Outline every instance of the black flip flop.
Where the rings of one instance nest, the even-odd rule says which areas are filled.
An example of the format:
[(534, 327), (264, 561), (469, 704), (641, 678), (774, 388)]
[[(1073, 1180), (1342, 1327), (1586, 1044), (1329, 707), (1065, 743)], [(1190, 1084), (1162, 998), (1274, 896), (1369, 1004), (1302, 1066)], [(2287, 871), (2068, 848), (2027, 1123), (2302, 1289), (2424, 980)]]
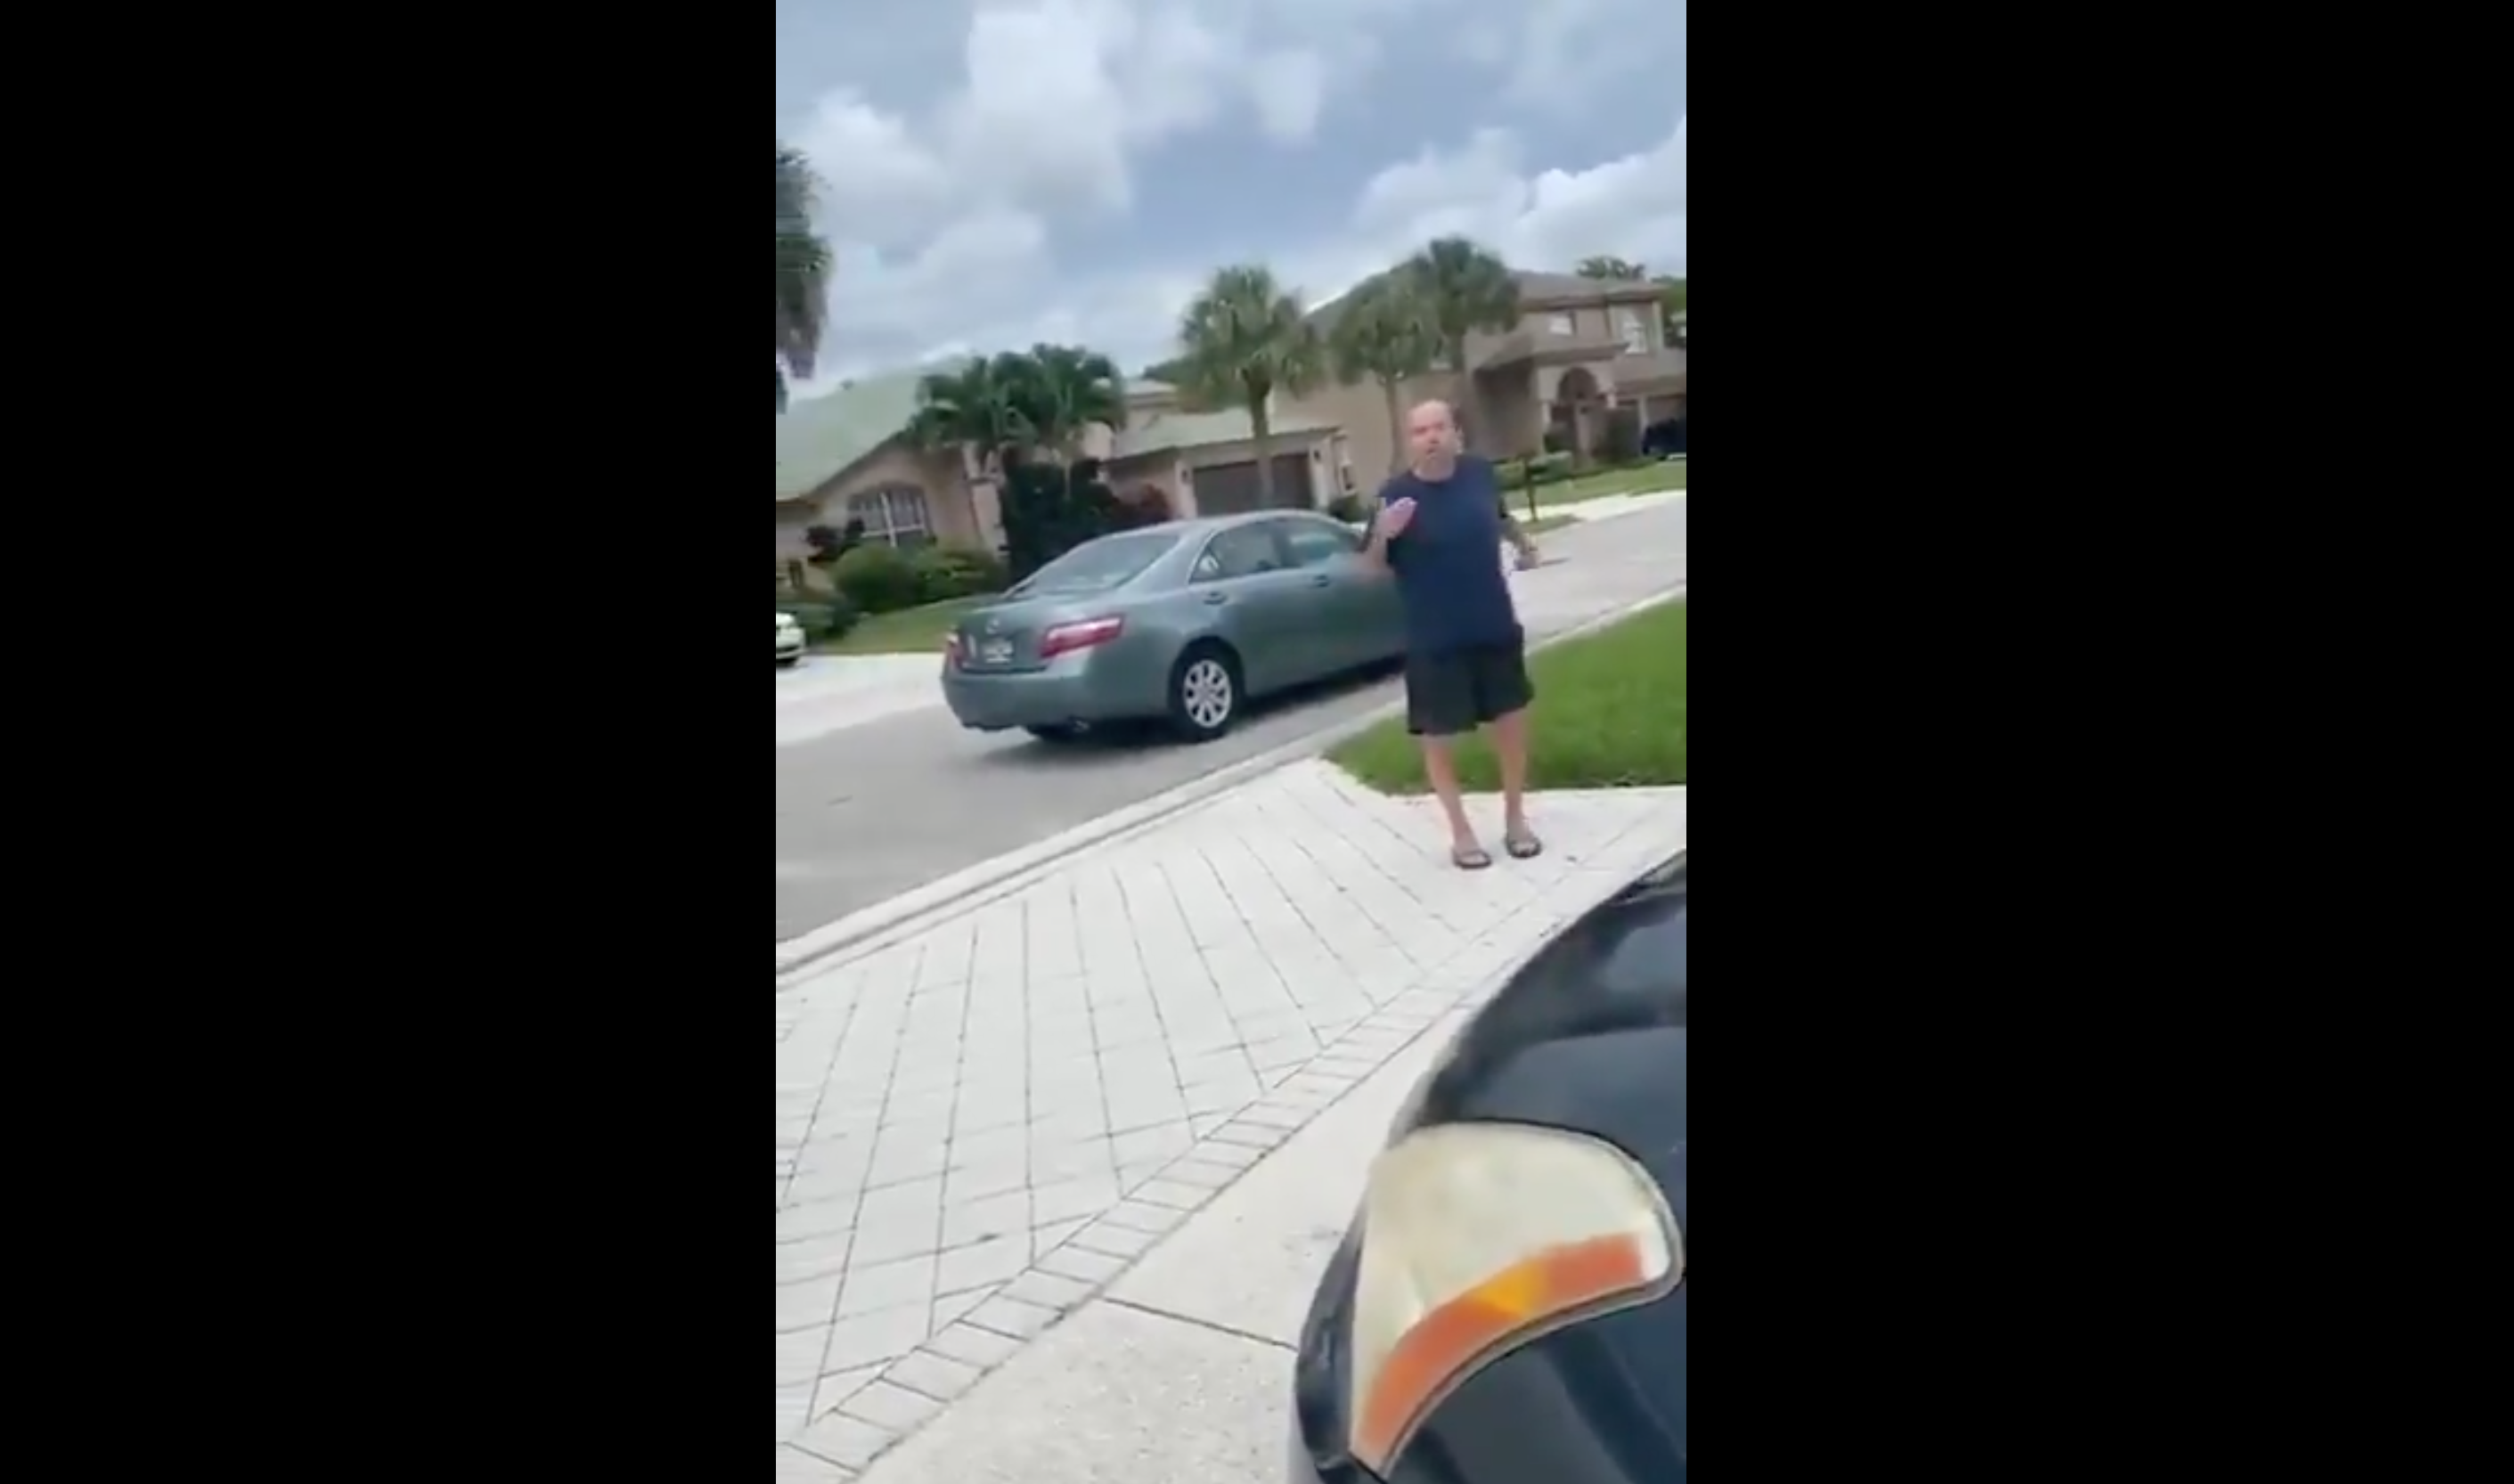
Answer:
[(1493, 860), (1489, 853), (1479, 846), (1462, 849), (1453, 846), (1450, 856), (1453, 865), (1463, 870), (1480, 870), (1493, 865)]
[(1523, 830), (1518, 833), (1505, 835), (1505, 851), (1514, 860), (1530, 860), (1542, 854), (1543, 842), (1531, 831)]

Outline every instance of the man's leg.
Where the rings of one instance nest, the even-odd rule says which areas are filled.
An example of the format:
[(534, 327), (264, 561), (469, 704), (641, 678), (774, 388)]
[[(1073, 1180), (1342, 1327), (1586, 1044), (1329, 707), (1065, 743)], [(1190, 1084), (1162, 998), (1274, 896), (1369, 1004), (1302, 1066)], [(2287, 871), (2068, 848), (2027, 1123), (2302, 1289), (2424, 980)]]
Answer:
[(1465, 810), (1454, 759), (1454, 736), (1427, 736), (1420, 738), (1426, 776), (1443, 812), (1450, 832), (1452, 858), (1464, 865), (1484, 854)]
[(1523, 707), (1495, 717), (1490, 724), (1489, 732), (1498, 766), (1503, 795), (1506, 829), (1514, 833), (1524, 823), (1523, 801), (1528, 766), (1526, 712)]
[(1490, 857), (1481, 848), (1465, 811), (1455, 767), (1454, 745), (1458, 737), (1473, 730), (1476, 718), (1474, 677), (1462, 655), (1409, 655), (1406, 665), (1408, 726), (1421, 747), (1427, 780), (1441, 807), (1451, 837), (1451, 859), (1463, 866), (1489, 864)]
[(1480, 710), (1490, 718), (1489, 729), (1502, 785), (1505, 821), (1505, 845), (1514, 856), (1533, 856), (1541, 847), (1525, 820), (1524, 799), (1529, 766), (1528, 708), (1534, 694), (1525, 672), (1523, 647), (1512, 644), (1479, 654), (1477, 681)]

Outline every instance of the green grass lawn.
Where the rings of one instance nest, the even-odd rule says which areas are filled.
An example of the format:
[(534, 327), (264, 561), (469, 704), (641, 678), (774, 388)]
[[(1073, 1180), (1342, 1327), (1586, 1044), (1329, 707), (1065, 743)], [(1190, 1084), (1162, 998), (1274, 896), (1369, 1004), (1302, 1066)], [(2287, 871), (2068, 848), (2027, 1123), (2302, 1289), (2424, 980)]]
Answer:
[(965, 612), (994, 599), (990, 595), (951, 600), (862, 618), (850, 631), (836, 641), (815, 643), (815, 653), (837, 654), (878, 654), (931, 652), (940, 655), (946, 633)]
[[(1658, 606), (1598, 632), (1531, 653), (1529, 666), (1537, 697), (1531, 711), (1531, 789), (1681, 784), (1686, 782), (1686, 607), (1681, 601)], [(1328, 757), (1364, 784), (1386, 793), (1427, 792), (1417, 742), (1404, 732), (1402, 716), (1384, 721), (1333, 749)], [(1495, 759), (1481, 736), (1461, 742), (1457, 755), (1462, 786), (1471, 792), (1498, 789)]]
[[(1617, 495), (1665, 490), (1679, 490), (1686, 488), (1686, 462), (1655, 463), (1603, 471), (1538, 486), (1533, 495), (1539, 509)], [(1515, 488), (1507, 492), (1514, 510), (1524, 511), (1528, 497), (1526, 491)]]

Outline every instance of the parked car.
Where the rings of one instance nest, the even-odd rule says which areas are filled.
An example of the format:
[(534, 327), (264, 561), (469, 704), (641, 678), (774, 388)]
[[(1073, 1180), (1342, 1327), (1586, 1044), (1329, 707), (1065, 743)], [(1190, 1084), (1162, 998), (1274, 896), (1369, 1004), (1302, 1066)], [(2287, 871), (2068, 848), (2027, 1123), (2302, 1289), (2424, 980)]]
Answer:
[(1402, 619), (1394, 583), (1361, 557), (1362, 537), (1339, 521), (1312, 512), (1267, 511), (1170, 523), (1099, 537), (1045, 565), (994, 602), (966, 614), (947, 638), (941, 683), (950, 710), (967, 728), (991, 731), (1022, 728), (1045, 739), (1065, 739), (1113, 722), (1163, 718), (1187, 740), (1203, 741), (1227, 732), (1249, 699), (1396, 660), (1403, 654)]
[(1406, 1103), (1369, 1176), (1360, 1211), (1318, 1284), (1296, 1357), (1290, 1477), (1297, 1484), (1683, 1484), (1687, 1474), (1686, 1310), (1687, 895), (1682, 854), (1590, 912), (1544, 948), (1470, 1020)]
[(798, 621), (791, 615), (779, 610), (776, 615), (776, 662), (779, 667), (791, 667), (796, 664), (804, 655), (806, 644), (805, 633)]

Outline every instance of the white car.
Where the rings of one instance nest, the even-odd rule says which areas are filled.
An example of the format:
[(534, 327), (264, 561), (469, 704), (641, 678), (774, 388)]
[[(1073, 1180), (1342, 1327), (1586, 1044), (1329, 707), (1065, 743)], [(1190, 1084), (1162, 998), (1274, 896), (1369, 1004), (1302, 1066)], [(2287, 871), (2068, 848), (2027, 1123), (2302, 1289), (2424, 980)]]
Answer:
[(796, 664), (803, 656), (806, 646), (805, 634), (799, 622), (792, 615), (781, 611), (776, 614), (776, 662), (779, 667), (791, 667)]

